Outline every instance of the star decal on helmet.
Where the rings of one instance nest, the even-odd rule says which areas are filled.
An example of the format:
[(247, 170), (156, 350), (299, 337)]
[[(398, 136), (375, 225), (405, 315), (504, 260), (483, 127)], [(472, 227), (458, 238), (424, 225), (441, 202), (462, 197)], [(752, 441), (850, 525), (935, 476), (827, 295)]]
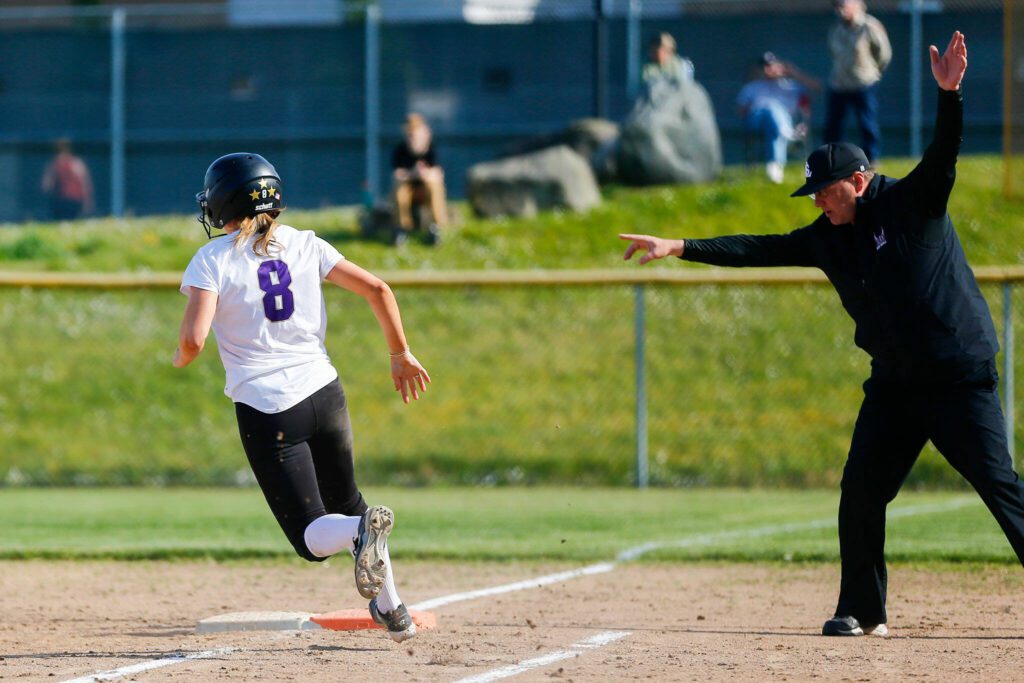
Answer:
[(251, 199), (254, 201), (258, 200), (260, 196), (260, 191), (256, 189), (254, 189), (250, 194)]

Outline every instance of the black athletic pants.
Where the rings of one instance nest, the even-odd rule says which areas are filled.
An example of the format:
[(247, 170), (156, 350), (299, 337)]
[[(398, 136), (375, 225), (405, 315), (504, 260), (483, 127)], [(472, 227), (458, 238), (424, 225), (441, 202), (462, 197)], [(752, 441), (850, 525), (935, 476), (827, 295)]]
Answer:
[(368, 507), (355, 483), (351, 426), (345, 397), (340, 381), (336, 379), (300, 403), (280, 413), (266, 414), (240, 402), (235, 404), (241, 440), (253, 472), (277, 521), (298, 554), (309, 561), (323, 561), (306, 548), (304, 533), (308, 524), (324, 514), (335, 513), (351, 516), (363, 514)]
[(839, 521), (842, 580), (836, 615), (852, 615), (865, 625), (885, 624), (887, 579), (884, 552), (886, 505), (893, 500), (927, 440), (931, 440), (948, 462), (974, 487), (1000, 525), (1018, 557), (1024, 564), (1024, 486), (1015, 472), (1008, 452), (1004, 419), (997, 392), (998, 379), (994, 361), (985, 362), (958, 380), (943, 383), (903, 381), (874, 374), (864, 385), (865, 397), (857, 420), (842, 481)]

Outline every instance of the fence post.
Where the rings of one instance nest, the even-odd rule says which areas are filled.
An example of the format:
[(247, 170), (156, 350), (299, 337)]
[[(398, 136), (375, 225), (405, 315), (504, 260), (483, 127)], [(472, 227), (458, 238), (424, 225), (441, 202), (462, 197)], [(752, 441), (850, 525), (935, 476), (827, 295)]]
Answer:
[(1003, 286), (1003, 338), (1004, 368), (1003, 377), (1004, 409), (1009, 452), (1012, 462), (1015, 462), (1015, 434), (1014, 425), (1015, 421), (1014, 408), (1015, 383), (1014, 372), (1014, 349), (1013, 306), (1012, 295), (1013, 285), (1012, 281), (1004, 281)]
[(646, 379), (645, 362), (645, 287), (642, 283), (634, 286), (635, 302), (635, 379), (636, 393), (635, 397), (636, 409), (636, 478), (637, 488), (647, 488), (649, 479), (648, 462), (648, 441)]
[(111, 185), (110, 206), (111, 215), (118, 218), (123, 217), (125, 200), (125, 38), (126, 10), (122, 7), (116, 7), (111, 14), (111, 84), (110, 107), (110, 181)]
[(909, 70), (910, 105), (909, 118), (910, 156), (919, 157), (922, 152), (922, 64), (926, 58), (923, 52), (922, 17), (923, 13), (937, 13), (942, 11), (942, 3), (938, 0), (902, 0), (899, 4), (899, 9), (909, 14), (910, 22), (910, 55)]
[(380, 55), (379, 46), (380, 22), (380, 9), (376, 2), (371, 2), (366, 5), (365, 24), (365, 167), (367, 192), (375, 202), (380, 196), (380, 151), (379, 147), (380, 125), (380, 89), (379, 66)]
[(629, 0), (627, 22), (626, 60), (627, 86), (627, 98), (630, 105), (639, 96), (640, 77), (641, 45), (640, 39), (641, 5), (642, 0)]
[(594, 0), (593, 7), (594, 20), (593, 39), (594, 98), (593, 115), (598, 118), (608, 118), (607, 95), (608, 66), (607, 59), (608, 46), (607, 25), (605, 13), (604, 0)]

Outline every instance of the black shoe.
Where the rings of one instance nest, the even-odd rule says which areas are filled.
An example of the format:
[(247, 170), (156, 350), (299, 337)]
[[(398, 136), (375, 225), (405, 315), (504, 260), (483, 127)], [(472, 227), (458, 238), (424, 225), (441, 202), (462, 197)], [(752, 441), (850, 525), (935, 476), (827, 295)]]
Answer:
[(428, 225), (425, 240), (428, 245), (437, 246), (441, 241), (441, 231), (438, 225), (432, 222)]
[(396, 229), (393, 234), (392, 238), (392, 242), (393, 246), (397, 247), (401, 247), (405, 245), (408, 240), (408, 232), (403, 229)]
[(835, 616), (824, 623), (822, 631), (822, 635), (827, 636), (861, 636), (865, 635), (864, 631), (857, 619), (851, 616)]
[(369, 602), (369, 611), (374, 622), (387, 628), (389, 636), (396, 642), (402, 642), (411, 638), (416, 635), (416, 628), (407, 609), (404, 605), (399, 605), (392, 611), (386, 614), (379, 611), (376, 598)]

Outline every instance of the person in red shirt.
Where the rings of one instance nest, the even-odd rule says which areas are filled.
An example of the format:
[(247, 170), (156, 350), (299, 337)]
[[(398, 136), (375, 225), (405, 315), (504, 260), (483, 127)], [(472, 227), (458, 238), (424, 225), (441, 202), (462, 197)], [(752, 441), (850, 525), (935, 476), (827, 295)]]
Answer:
[(92, 213), (94, 209), (93, 186), (88, 168), (82, 159), (73, 153), (70, 140), (62, 138), (55, 143), (56, 155), (45, 170), (41, 183), (42, 189), (50, 198), (52, 217), (56, 220), (73, 220)]

